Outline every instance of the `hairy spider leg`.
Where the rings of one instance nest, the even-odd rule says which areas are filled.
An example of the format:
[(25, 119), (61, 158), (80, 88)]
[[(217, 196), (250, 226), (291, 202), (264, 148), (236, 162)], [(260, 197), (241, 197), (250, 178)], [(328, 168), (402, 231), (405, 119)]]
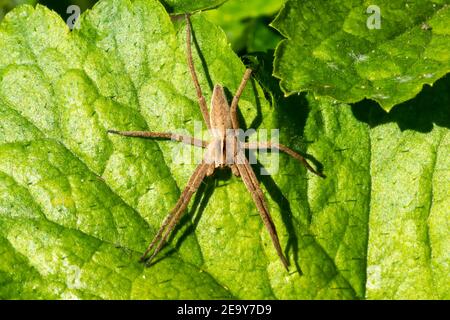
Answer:
[[(186, 209), (193, 195), (197, 190), (205, 177), (208, 170), (211, 165), (204, 162), (198, 165), (188, 182), (180, 197), (172, 211), (167, 215), (154, 238), (141, 258), (142, 261), (146, 260), (146, 265), (149, 265), (153, 259), (160, 251), (182, 216)], [(155, 248), (151, 256), (147, 260), (146, 258), (153, 248)]]

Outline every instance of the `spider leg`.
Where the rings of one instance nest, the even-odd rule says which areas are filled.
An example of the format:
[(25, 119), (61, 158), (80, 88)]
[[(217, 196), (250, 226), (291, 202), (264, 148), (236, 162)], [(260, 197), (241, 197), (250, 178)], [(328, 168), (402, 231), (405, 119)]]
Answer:
[(141, 258), (141, 261), (145, 260), (148, 253), (152, 250), (156, 243), (160, 240), (163, 233), (165, 229), (172, 219), (174, 215), (178, 212), (183, 203), (189, 188), (185, 188), (179, 198), (175, 206), (169, 213), (165, 218), (162, 223), (158, 232), (152, 240), (148, 247), (144, 253)]
[(149, 253), (154, 248), (152, 255), (145, 261), (147, 266), (160, 251), (176, 225), (187, 207), (193, 195), (197, 190), (202, 182), (208, 170), (211, 165), (203, 162), (204, 163), (199, 164), (190, 178), (177, 203), (173, 209), (164, 220), (158, 232), (141, 258), (141, 261), (144, 261)]
[(319, 172), (312, 167), (302, 155), (301, 155), (284, 145), (268, 142), (260, 142), (256, 143), (244, 143), (244, 148), (247, 149), (277, 149), (289, 155), (299, 161), (311, 172), (315, 174), (320, 177), (325, 178), (324, 174)]
[(169, 139), (187, 144), (205, 148), (208, 144), (208, 142), (190, 136), (178, 134), (167, 132), (160, 132), (138, 131), (126, 131), (108, 130), (108, 133), (110, 133), (129, 137), (152, 138), (165, 139)]
[(233, 125), (233, 129), (239, 129), (239, 124), (237, 116), (237, 106), (241, 95), (247, 83), (251, 76), (252, 70), (250, 69), (246, 69), (246, 70), (240, 84), (236, 93), (234, 97), (233, 98), (230, 109), (232, 125)]
[(281, 247), (275, 226), (269, 212), (267, 204), (254, 172), (244, 154), (240, 153), (237, 157), (237, 162), (236, 166), (239, 171), (244, 183), (251, 194), (265, 226), (267, 229), (272, 240), (273, 244), (280, 259), (287, 271), (288, 269), (288, 262), (282, 251)]
[(211, 129), (209, 112), (205, 98), (203, 95), (202, 90), (200, 86), (196, 72), (195, 67), (192, 56), (191, 39), (191, 26), (190, 21), (189, 14), (185, 14), (186, 24), (186, 30), (187, 60), (188, 64), (191, 75), (195, 88), (197, 95), (199, 105), (205, 122), (208, 129)]
[(238, 167), (235, 165), (231, 165), (231, 169), (234, 176), (235, 175), (237, 177), (241, 176), (240, 175), (240, 173)]

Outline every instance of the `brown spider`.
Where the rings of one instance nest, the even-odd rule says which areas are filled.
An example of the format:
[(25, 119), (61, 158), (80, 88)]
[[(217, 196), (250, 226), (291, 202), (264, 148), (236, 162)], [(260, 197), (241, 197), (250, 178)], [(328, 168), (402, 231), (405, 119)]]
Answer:
[[(251, 143), (244, 143), (239, 140), (236, 133), (239, 128), (237, 116), (237, 108), (239, 99), (251, 75), (251, 70), (247, 69), (230, 106), (229, 107), (222, 85), (215, 85), (212, 96), (210, 115), (197, 77), (192, 57), (191, 44), (191, 29), (189, 15), (186, 16), (187, 61), (196, 91), (200, 108), (207, 127), (213, 139), (209, 142), (182, 135), (167, 132), (123, 131), (109, 130), (107, 132), (130, 137), (155, 138), (170, 139), (205, 148), (206, 152), (201, 163), (195, 169), (173, 210), (165, 218), (158, 232), (141, 258), (148, 265), (162, 248), (187, 207), (193, 195), (197, 190), (206, 176), (211, 176), (217, 168), (230, 167), (234, 175), (241, 177), (246, 187), (251, 194), (262, 219), (270, 235), (276, 251), (284, 266), (288, 271), (288, 262), (282, 251), (276, 229), (269, 212), (268, 207), (256, 176), (245, 155), (243, 149), (267, 149), (283, 151), (299, 161), (310, 171), (319, 176), (325, 176), (311, 167), (304, 157), (283, 145), (269, 142)], [(154, 248), (152, 255), (148, 259), (147, 257)]]

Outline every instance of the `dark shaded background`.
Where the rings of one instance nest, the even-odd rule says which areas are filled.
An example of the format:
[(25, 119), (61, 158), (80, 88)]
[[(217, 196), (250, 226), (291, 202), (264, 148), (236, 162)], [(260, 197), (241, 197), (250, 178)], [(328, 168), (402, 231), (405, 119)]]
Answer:
[(98, 0), (42, 0), (40, 1), (36, 1), (41, 4), (42, 4), (55, 11), (59, 13), (63, 18), (67, 18), (69, 16), (66, 12), (67, 8), (71, 5), (78, 5), (83, 12), (87, 9), (91, 8), (97, 1)]
[(44, 0), (40, 1), (32, 0), (0, 0), (0, 21), (6, 13), (11, 10), (16, 6), (22, 4), (34, 4), (39, 3), (46, 6), (51, 9), (59, 13), (65, 21), (69, 16), (66, 11), (70, 5), (75, 5), (79, 6), (82, 12), (91, 7), (98, 1), (96, 0)]

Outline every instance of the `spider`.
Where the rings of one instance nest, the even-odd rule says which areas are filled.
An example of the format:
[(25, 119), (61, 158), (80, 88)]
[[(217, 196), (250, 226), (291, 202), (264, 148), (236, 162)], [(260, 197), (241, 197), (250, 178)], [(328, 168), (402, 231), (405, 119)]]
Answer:
[(108, 130), (109, 133), (130, 137), (170, 139), (199, 147), (205, 148), (205, 153), (202, 160), (193, 173), (175, 206), (163, 221), (159, 230), (140, 260), (148, 265), (160, 251), (182, 216), (195, 192), (197, 191), (205, 177), (213, 175), (216, 169), (230, 167), (234, 176), (240, 176), (252, 197), (264, 224), (268, 231), (276, 251), (284, 267), (288, 270), (288, 261), (282, 251), (276, 229), (269, 212), (267, 204), (256, 176), (245, 154), (244, 149), (268, 149), (282, 151), (301, 162), (309, 171), (321, 177), (325, 176), (311, 167), (304, 157), (283, 145), (269, 142), (246, 143), (239, 140), (236, 133), (239, 128), (237, 109), (240, 97), (252, 73), (251, 68), (246, 70), (230, 106), (227, 101), (223, 87), (218, 84), (214, 86), (211, 103), (209, 111), (198, 80), (192, 56), (191, 41), (191, 27), (189, 14), (186, 14), (186, 52), (188, 65), (197, 95), (198, 101), (204, 121), (212, 138), (211, 141), (200, 140), (193, 137), (166, 132), (132, 131), (126, 131)]

